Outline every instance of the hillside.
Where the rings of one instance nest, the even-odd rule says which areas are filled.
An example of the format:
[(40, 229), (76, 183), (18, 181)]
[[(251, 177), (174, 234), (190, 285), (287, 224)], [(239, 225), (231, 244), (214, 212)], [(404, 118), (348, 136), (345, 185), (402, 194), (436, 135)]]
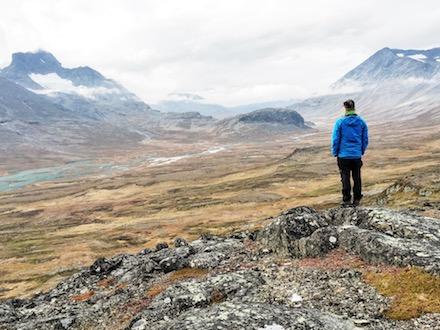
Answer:
[[(305, 206), (285, 211), (277, 217), (267, 220), (267, 225), (259, 231), (234, 233), (226, 237), (203, 236), (191, 243), (176, 237), (173, 249), (165, 243), (158, 243), (155, 249), (145, 249), (136, 254), (121, 254), (109, 259), (101, 258), (50, 291), (24, 300), (11, 300), (0, 303), (0, 329), (137, 329), (331, 329), (434, 329), (440, 322), (439, 296), (440, 252), (440, 220), (382, 209), (331, 209), (321, 213)], [(391, 276), (398, 282), (389, 281), (384, 291), (380, 279)], [(391, 299), (392, 289), (400, 292), (399, 298)], [(416, 286), (417, 292), (410, 291)]]
[(265, 108), (219, 121), (214, 128), (214, 134), (220, 138), (229, 139), (264, 139), (273, 136), (289, 133), (296, 133), (310, 130), (310, 127), (306, 125), (303, 117), (295, 111), (281, 108)]

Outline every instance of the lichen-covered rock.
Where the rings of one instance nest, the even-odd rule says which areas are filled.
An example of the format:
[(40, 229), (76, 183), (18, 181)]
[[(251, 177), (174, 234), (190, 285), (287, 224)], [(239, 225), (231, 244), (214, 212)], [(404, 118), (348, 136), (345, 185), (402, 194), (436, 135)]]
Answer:
[(388, 264), (400, 266), (418, 266), (432, 273), (440, 274), (440, 247), (425, 241), (416, 239), (405, 239), (397, 237), (393, 237), (379, 232), (363, 229), (353, 226), (346, 226), (339, 229), (340, 246), (350, 252), (358, 255), (363, 259), (369, 262), (379, 264)]
[(204, 309), (196, 309), (182, 313), (177, 318), (158, 321), (153, 323), (143, 322), (144, 326), (133, 328), (139, 330), (153, 329), (162, 330), (185, 330), (202, 329), (206, 330), (221, 329), (270, 329), (270, 326), (278, 325), (278, 328), (272, 327), (272, 329), (297, 329), (320, 330), (324, 329), (329, 330), (348, 330), (355, 329), (354, 325), (351, 321), (345, 320), (335, 315), (316, 310), (299, 308), (295, 309), (280, 305), (267, 304), (247, 303), (236, 301), (228, 301), (217, 304), (214, 304)]
[(185, 239), (178, 237), (174, 240), (174, 244), (177, 249), (177, 247), (188, 246), (189, 244)]
[(166, 273), (180, 269), (186, 267), (188, 264), (188, 260), (184, 258), (174, 257), (169, 257), (162, 259), (159, 263), (159, 267)]
[(292, 241), (291, 251), (291, 255), (298, 257), (314, 257), (321, 256), (325, 254), (331, 250), (339, 246), (339, 236), (337, 228), (333, 226), (328, 226), (320, 228), (313, 232), (310, 236), (301, 238), (293, 243)]
[(389, 264), (401, 266), (419, 266), (430, 272), (440, 274), (440, 220), (386, 209), (364, 208), (338, 208), (329, 210), (326, 214), (328, 222), (338, 227), (339, 245), (349, 252), (357, 254), (368, 262)]
[(417, 239), (429, 241), (434, 244), (440, 244), (440, 221), (436, 219), (385, 209), (365, 208), (339, 208), (329, 210), (326, 215), (329, 222), (335, 225), (353, 225), (361, 228), (379, 232), (386, 234), (390, 236), (408, 239)]
[[(281, 255), (300, 256), (303, 254), (298, 244), (298, 242), (301, 238), (308, 237), (320, 228), (328, 226), (327, 220), (320, 214), (313, 209), (308, 207), (297, 207), (289, 210), (283, 213), (275, 219), (258, 234), (258, 240), (265, 246), (271, 250)], [(304, 243), (304, 246), (311, 244), (309, 243)]]
[(0, 304), (0, 325), (3, 324), (11, 324), (18, 320), (19, 316), (18, 316), (14, 307), (12, 303), (7, 304), (7, 303), (3, 304)]
[(251, 296), (250, 292), (264, 283), (259, 273), (252, 271), (241, 271), (237, 272), (222, 274), (207, 278), (203, 280), (193, 280), (187, 281), (173, 285), (157, 296), (153, 300), (147, 309), (142, 312), (132, 323), (136, 324), (140, 318), (146, 320), (149, 325), (159, 322), (165, 318), (173, 318), (186, 310), (197, 307), (204, 307), (214, 303), (233, 298), (239, 298), (246, 300), (247, 295)]
[(155, 250), (156, 252), (161, 250), (166, 249), (169, 247), (167, 243), (165, 242), (161, 242), (157, 244), (155, 248)]
[(270, 301), (291, 306), (297, 306), (324, 311), (343, 316), (355, 320), (359, 319), (368, 320), (373, 324), (379, 318), (388, 305), (388, 300), (378, 294), (378, 292), (363, 281), (361, 272), (349, 269), (340, 269), (332, 270), (309, 268), (310, 267), (300, 268), (293, 262), (291, 264), (280, 267), (278, 266), (267, 267), (263, 273), (263, 277), (265, 280), (264, 289), (260, 291), (263, 300)]
[(364, 260), (374, 263), (382, 263), (400, 266), (419, 266), (428, 271), (440, 274), (440, 220), (385, 209), (363, 208), (334, 208), (322, 215), (312, 209), (303, 207), (290, 210), (274, 219), (274, 221), (264, 228), (259, 235), (259, 241), (265, 246), (275, 252), (294, 257), (312, 257), (321, 256), (338, 246), (350, 252), (358, 255)]
[(209, 240), (201, 239), (193, 241), (191, 245), (197, 253), (193, 254), (188, 258), (190, 267), (195, 268), (211, 269), (219, 266), (222, 261), (226, 260), (230, 257), (232, 252), (242, 251), (244, 247), (243, 243), (238, 239), (226, 238), (228, 239), (219, 238), (215, 238), (211, 237)]
[(189, 258), (189, 263), (190, 267), (194, 268), (211, 269), (217, 267), (223, 259), (224, 260), (228, 258), (226, 254), (218, 252), (203, 252), (194, 255)]
[(108, 260), (104, 258), (98, 258), (90, 267), (90, 272), (93, 274), (106, 274), (117, 268), (120, 264), (122, 260)]
[(389, 301), (363, 281), (360, 271), (345, 267), (334, 269), (300, 267), (308, 262), (316, 262), (323, 259), (295, 260), (291, 258), (280, 258), (278, 254), (296, 258), (321, 256), (338, 247), (371, 263), (383, 263), (401, 266), (412, 265), (421, 267), (433, 273), (440, 274), (440, 221), (407, 213), (371, 208), (332, 209), (322, 214), (310, 208), (300, 207), (288, 211), (276, 218), (258, 234), (257, 241), (253, 241), (254, 235), (246, 232), (223, 237), (207, 235), (191, 242), (176, 239), (173, 249), (162, 243), (154, 250), (144, 250), (137, 254), (122, 254), (108, 259), (102, 258), (59, 284), (49, 292), (39, 294), (29, 299), (16, 299), (0, 302), (0, 330), (55, 329), (255, 329), (344, 329), (354, 329), (355, 326), (373, 330), (386, 329), (435, 329), (440, 321), (440, 314), (431, 314), (409, 321), (392, 321), (383, 317), (383, 311), (389, 308)]

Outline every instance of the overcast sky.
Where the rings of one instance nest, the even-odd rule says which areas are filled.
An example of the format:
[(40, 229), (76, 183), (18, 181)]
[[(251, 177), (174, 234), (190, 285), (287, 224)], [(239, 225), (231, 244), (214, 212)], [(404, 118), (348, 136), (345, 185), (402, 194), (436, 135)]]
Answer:
[(12, 52), (42, 49), (52, 52), (65, 67), (85, 65), (91, 66), (110, 78), (117, 80), (148, 103), (154, 103), (174, 92), (198, 93), (208, 101), (231, 105), (281, 99), (299, 98), (326, 92), (327, 86), (379, 49), (388, 46), (394, 48), (429, 48), (440, 46), (440, 3), (436, 0), (415, 1), (411, 0), (390, 1), (378, 0), (351, 1), (347, 0), (300, 0), (225, 0), (221, 1), (201, 0), (102, 0), (0, 0), (0, 67), (7, 66)]

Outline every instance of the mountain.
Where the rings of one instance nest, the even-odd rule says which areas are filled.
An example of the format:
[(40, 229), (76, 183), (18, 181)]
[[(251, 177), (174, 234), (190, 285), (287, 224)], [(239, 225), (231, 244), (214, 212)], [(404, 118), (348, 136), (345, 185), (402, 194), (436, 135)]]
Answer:
[(10, 65), (0, 71), (1, 86), (0, 95), (0, 118), (2, 122), (0, 133), (3, 137), (3, 146), (13, 151), (3, 157), (15, 157), (14, 152), (18, 146), (26, 149), (29, 153), (45, 151), (49, 152), (81, 154), (107, 147), (122, 148), (142, 140), (155, 134), (150, 127), (154, 125), (160, 115), (123, 87), (87, 66), (75, 68), (66, 68), (50, 53), (43, 51), (38, 52), (14, 53)]
[(166, 112), (198, 112), (203, 115), (210, 116), (215, 118), (222, 119), (268, 107), (278, 108), (287, 106), (293, 103), (295, 100), (280, 100), (256, 103), (246, 104), (228, 107), (226, 106), (206, 102), (204, 98), (197, 94), (185, 93), (170, 93), (168, 99), (159, 102), (151, 107)]
[(359, 113), (371, 122), (381, 124), (388, 122), (398, 122), (410, 125), (428, 125), (440, 123), (440, 114), (438, 110), (440, 102), (440, 47), (428, 50), (410, 50), (383, 48), (332, 84), (333, 94), (309, 98), (286, 107), (298, 112), (306, 118), (318, 124), (327, 125), (337, 117), (343, 114), (342, 104), (345, 99), (351, 98), (355, 100)]
[[(12, 60), (11, 64), (0, 71), (0, 75), (19, 84), (28, 89), (41, 90), (47, 89), (47, 85), (59, 83), (59, 86), (67, 86), (71, 84), (74, 86), (97, 87), (102, 87), (108, 89), (113, 89), (126, 92), (127, 91), (113, 81), (106, 78), (98, 72), (87, 66), (72, 68), (64, 68), (60, 62), (51, 53), (41, 50), (36, 52), (20, 52), (12, 54)], [(41, 76), (51, 75), (52, 81)]]
[(0, 137), (2, 141), (1, 150), (9, 150), (2, 154), (0, 164), (7, 170), (24, 169), (51, 165), (51, 160), (56, 159), (66, 161), (73, 159), (94, 158), (98, 153), (125, 151), (148, 139), (157, 138), (169, 138), (180, 139), (189, 131), (194, 139), (199, 131), (206, 131), (215, 120), (211, 118), (195, 113), (182, 114), (170, 113), (165, 114), (153, 109), (124, 87), (93, 69), (86, 66), (75, 68), (65, 68), (51, 53), (43, 51), (12, 54), (12, 63), (0, 71)]
[(191, 112), (197, 112), (204, 115), (208, 116), (212, 116), (218, 118), (222, 118), (229, 115), (229, 112), (227, 108), (221, 105), (209, 103), (205, 102), (204, 98), (196, 94), (186, 93), (171, 93), (166, 100), (163, 100), (151, 106), (154, 108), (164, 112), (174, 112), (178, 113)]
[(87, 66), (72, 68), (65, 68), (51, 53), (44, 51), (13, 53), (11, 64), (0, 71), (1, 76), (22, 86), (35, 93), (49, 97), (51, 101), (87, 117), (109, 121), (119, 125), (121, 116), (145, 116), (157, 117), (156, 113), (136, 96), (114, 81), (105, 77), (100, 73)]
[(266, 138), (269, 136), (291, 132), (299, 132), (310, 129), (310, 127), (306, 125), (303, 117), (297, 112), (292, 110), (280, 108), (265, 108), (222, 120), (215, 125), (214, 132), (215, 135), (222, 138), (233, 139), (257, 139)]
[(440, 72), (440, 48), (436, 48), (428, 50), (410, 50), (383, 48), (375, 53), (365, 61), (346, 74), (339, 80), (335, 83), (334, 87), (343, 86), (352, 83), (357, 83), (363, 86), (375, 83), (379, 83), (392, 80), (421, 79), (429, 80), (434, 78)]
[(42, 95), (36, 94), (15, 83), (0, 77), (0, 134), (2, 142), (0, 148), (10, 152), (3, 154), (2, 159), (6, 157), (14, 157), (20, 148), (28, 148), (65, 153), (86, 144), (89, 148), (104, 143), (110, 145), (118, 145), (128, 140), (141, 140), (141, 135), (132, 132), (116, 130), (112, 125), (85, 118), (77, 113), (53, 102), (48, 98)]

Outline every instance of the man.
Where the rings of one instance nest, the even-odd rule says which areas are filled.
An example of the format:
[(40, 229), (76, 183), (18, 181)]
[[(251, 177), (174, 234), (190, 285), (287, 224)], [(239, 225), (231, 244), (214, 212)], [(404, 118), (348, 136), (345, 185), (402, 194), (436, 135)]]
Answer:
[[(343, 103), (345, 111), (345, 116), (337, 120), (334, 126), (332, 137), (332, 152), (333, 156), (337, 157), (337, 161), (341, 176), (343, 201), (341, 206), (350, 206), (348, 205), (358, 206), (362, 198), (361, 174), (362, 158), (368, 146), (368, 128), (364, 120), (356, 114), (355, 107), (355, 102), (352, 100), (348, 100)], [(352, 200), (350, 176), (352, 176), (354, 181), (353, 190), (353, 202)]]

